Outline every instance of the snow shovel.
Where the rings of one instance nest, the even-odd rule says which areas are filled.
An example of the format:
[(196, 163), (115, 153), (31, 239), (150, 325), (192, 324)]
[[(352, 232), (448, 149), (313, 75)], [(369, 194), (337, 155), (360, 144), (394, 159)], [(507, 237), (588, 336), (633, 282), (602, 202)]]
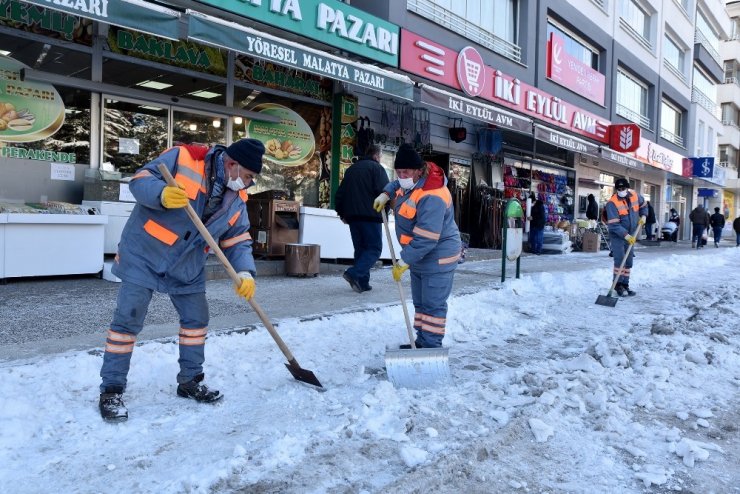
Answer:
[[(398, 280), (397, 284), (411, 348), (407, 349), (387, 349), (385, 356), (386, 371), (389, 379), (394, 386), (417, 389), (421, 389), (447, 383), (451, 380), (447, 348), (416, 348), (415, 339), (409, 316), (402, 284)], [(393, 265), (397, 264), (394, 248), (385, 210), (383, 210), (382, 215), (389, 248)]]
[[(623, 271), (628, 257), (634, 245), (635, 244), (631, 244), (626, 251), (619, 268), (617, 276), (615, 276), (611, 286), (606, 295), (600, 295), (597, 297), (596, 304), (611, 307), (615, 307), (619, 297), (611, 296)], [(642, 225), (639, 223), (633, 235), (636, 239), (640, 232)]]
[[(249, 303), (258, 316), (288, 361), (285, 365), (296, 380), (320, 387), (323, 387), (312, 371), (301, 368), (300, 366), (260, 306), (253, 299), (249, 299)], [(214, 239), (190, 204), (185, 208), (188, 215), (213, 252), (214, 252), (226, 270), (233, 282), (238, 285), (242, 282), (238, 275)], [(169, 186), (178, 186), (165, 164), (160, 163), (157, 167)]]

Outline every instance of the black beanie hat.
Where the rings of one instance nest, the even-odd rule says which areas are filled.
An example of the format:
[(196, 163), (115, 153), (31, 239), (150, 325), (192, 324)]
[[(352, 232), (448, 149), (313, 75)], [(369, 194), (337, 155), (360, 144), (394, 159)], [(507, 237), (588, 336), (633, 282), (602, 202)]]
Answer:
[(394, 162), (394, 169), (420, 169), (424, 167), (424, 161), (409, 143), (403, 143), (397, 150)]
[(624, 178), (619, 178), (614, 182), (614, 186), (617, 190), (618, 189), (622, 187), (629, 189), (629, 182)]
[(262, 158), (265, 151), (265, 148), (262, 142), (256, 139), (249, 139), (245, 138), (235, 142), (226, 148), (226, 152), (229, 157), (238, 162), (241, 166), (259, 174), (262, 168)]

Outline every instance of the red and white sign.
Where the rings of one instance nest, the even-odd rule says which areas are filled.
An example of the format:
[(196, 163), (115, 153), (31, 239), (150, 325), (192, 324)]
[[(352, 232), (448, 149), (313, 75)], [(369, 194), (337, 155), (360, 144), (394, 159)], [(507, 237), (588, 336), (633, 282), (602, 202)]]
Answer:
[(683, 175), (683, 161), (684, 157), (678, 153), (671, 150), (644, 138), (640, 138), (640, 147), (632, 154), (641, 161), (651, 166), (664, 170), (669, 171), (677, 175)]
[(483, 92), (485, 85), (485, 65), (479, 52), (471, 46), (467, 46), (460, 51), (457, 60), (457, 75), (458, 81), (464, 92), (473, 97), (479, 96)]
[[(402, 29), (400, 61), (400, 69), (456, 89), (463, 89), (469, 94), (501, 105), (606, 144), (609, 142), (608, 127), (610, 122), (577, 107), (572, 106), (560, 99), (525, 83), (492, 67), (484, 65), (480, 72), (482, 79), (478, 84), (478, 94), (472, 94), (460, 85), (470, 81), (466, 78), (457, 79), (458, 62), (462, 60), (454, 50)], [(468, 58), (467, 51), (464, 58)]]
[(603, 106), (605, 99), (605, 76), (566, 52), (564, 40), (552, 32), (548, 41), (547, 62), (547, 77), (559, 84), (573, 91), (582, 96)]
[(401, 49), (400, 58), (401, 68), (407, 71), (456, 89), (461, 89), (458, 81), (456, 72), (458, 53), (453, 50), (406, 30), (401, 29)]
[(614, 124), (610, 125), (609, 132), (610, 137), (609, 146), (616, 151), (626, 153), (634, 151), (638, 149), (640, 145), (641, 131), (640, 127), (637, 124), (632, 123), (628, 124)]

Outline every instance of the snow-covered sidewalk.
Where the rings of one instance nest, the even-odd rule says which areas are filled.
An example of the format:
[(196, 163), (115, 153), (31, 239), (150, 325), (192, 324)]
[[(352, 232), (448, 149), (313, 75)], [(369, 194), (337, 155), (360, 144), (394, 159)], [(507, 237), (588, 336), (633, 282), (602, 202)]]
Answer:
[(392, 388), (382, 372), (385, 347), (401, 343), (405, 333), (402, 312), (398, 306), (307, 321), (281, 320), (279, 330), (302, 366), (315, 372), (326, 388), (321, 392), (293, 380), (283, 365), (284, 358), (265, 330), (209, 336), (206, 351), (206, 381), (227, 395), (217, 406), (202, 405), (176, 397), (177, 347), (175, 341), (143, 343), (135, 349), (126, 397), (130, 420), (118, 426), (101, 422), (97, 407), (101, 352), (73, 352), (0, 366), (0, 487), (12, 493), (71, 492), (450, 492), (740, 492), (740, 249), (727, 248), (689, 255), (636, 260), (631, 284), (639, 296), (620, 300), (614, 309), (593, 304), (598, 294), (606, 292), (610, 266), (588, 271), (535, 274), (450, 300), (447, 335), (454, 385), (439, 389), (416, 391)]

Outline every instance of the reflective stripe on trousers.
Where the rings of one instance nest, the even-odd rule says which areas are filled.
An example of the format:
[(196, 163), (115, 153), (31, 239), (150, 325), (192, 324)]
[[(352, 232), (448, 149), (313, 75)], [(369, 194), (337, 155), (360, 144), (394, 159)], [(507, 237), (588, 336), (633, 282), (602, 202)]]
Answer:
[(415, 313), (414, 327), (417, 332), (417, 343), (425, 347), (441, 347), (445, 332), (447, 309), (447, 300), (451, 292), (454, 275), (454, 270), (439, 273), (419, 274), (410, 269), (411, 289)]
[[(119, 290), (116, 307), (108, 335), (101, 371), (101, 392), (110, 387), (119, 387), (125, 389), (136, 336), (141, 332), (152, 296), (153, 290), (129, 282), (123, 281)], [(204, 360), (204, 340), (209, 318), (208, 307), (204, 292), (189, 294), (169, 294), (170, 298), (180, 317), (180, 333), (179, 356), (180, 371), (177, 376), (177, 382), (181, 383), (190, 381), (197, 375), (203, 372), (202, 367)]]

